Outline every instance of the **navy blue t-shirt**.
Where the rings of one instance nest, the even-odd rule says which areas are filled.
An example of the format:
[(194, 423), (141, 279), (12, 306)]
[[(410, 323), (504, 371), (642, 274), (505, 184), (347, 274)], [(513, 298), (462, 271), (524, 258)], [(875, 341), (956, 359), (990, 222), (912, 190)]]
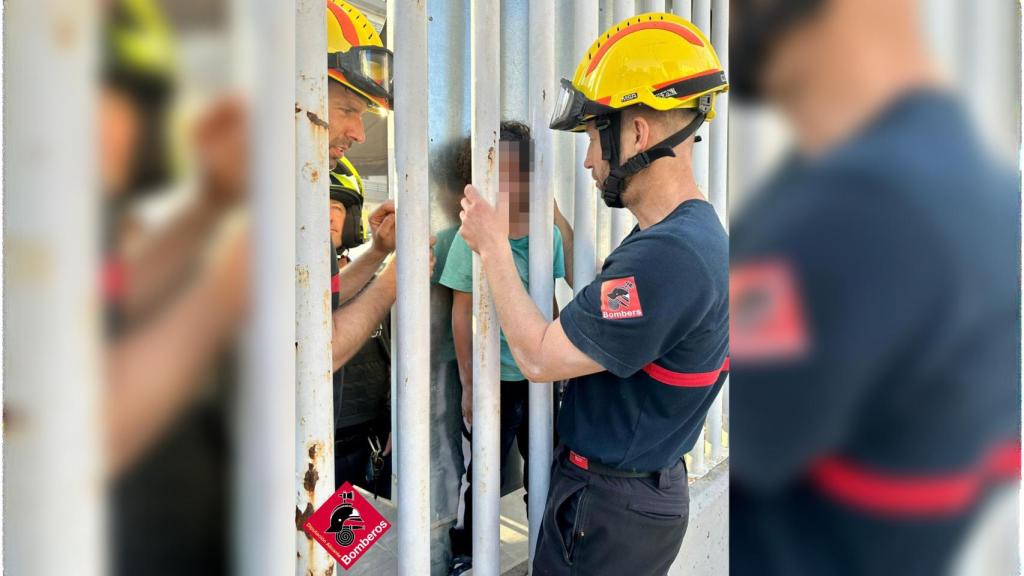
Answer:
[(923, 92), (902, 98), (843, 145), (816, 159), (794, 157), (749, 203), (732, 226), (733, 317), (730, 472), (731, 570), (736, 575), (927, 575), (946, 572), (988, 487), (1001, 476), (1019, 474), (1019, 399), (1018, 180), (986, 156), (960, 107), (947, 95)]
[(660, 222), (640, 231), (638, 227), (609, 255), (599, 276), (562, 310), (560, 320), (569, 341), (607, 370), (570, 380), (559, 415), (558, 430), (561, 439), (571, 450), (593, 461), (623, 470), (650, 472), (670, 467), (692, 448), (702, 428), (706, 413), (725, 379), (729, 346), (728, 295), (728, 238), (711, 204), (689, 199)]

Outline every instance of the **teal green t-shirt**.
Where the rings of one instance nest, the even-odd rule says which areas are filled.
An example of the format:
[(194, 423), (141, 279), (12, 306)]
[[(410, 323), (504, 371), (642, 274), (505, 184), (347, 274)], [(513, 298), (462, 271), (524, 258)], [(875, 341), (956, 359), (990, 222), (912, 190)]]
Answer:
[[(451, 245), (459, 230), (459, 226), (452, 227), (439, 231), (435, 234), (436, 240), (434, 247), (435, 265), (430, 284), (439, 284), (441, 276), (445, 266)], [(445, 363), (456, 360), (450, 317), (438, 338), (431, 342), (436, 351), (433, 356), (438, 363)]]
[[(453, 239), (440, 279), (440, 284), (461, 292), (471, 293), (473, 288), (472, 283), (472, 252), (459, 233)], [(521, 238), (509, 240), (516, 268), (525, 288), (529, 290), (529, 235)], [(503, 331), (500, 336), (501, 372), (501, 379), (508, 381), (524, 380), (525, 378), (516, 364), (504, 335)], [(557, 279), (565, 276), (562, 235), (556, 226), (553, 231), (553, 277)]]

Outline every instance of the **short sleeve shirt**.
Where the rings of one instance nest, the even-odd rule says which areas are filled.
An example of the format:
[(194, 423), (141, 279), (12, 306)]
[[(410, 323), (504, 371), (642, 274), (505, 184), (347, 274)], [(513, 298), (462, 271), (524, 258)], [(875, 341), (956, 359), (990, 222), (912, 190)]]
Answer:
[(560, 438), (570, 449), (591, 460), (624, 470), (653, 471), (671, 466), (693, 447), (709, 408), (724, 381), (728, 365), (728, 238), (711, 204), (699, 199), (684, 202), (663, 220), (643, 230), (636, 228), (606, 260), (599, 276), (569, 303), (560, 316), (564, 332), (575, 346), (606, 369), (602, 372), (570, 380), (558, 420)]
[[(460, 234), (456, 234), (452, 241), (440, 280), (440, 284), (461, 292), (472, 292), (472, 252)], [(509, 240), (511, 249), (518, 274), (525, 288), (529, 289), (529, 236)], [(513, 356), (502, 331), (500, 338), (501, 370), (501, 379), (505, 381), (516, 381), (525, 379), (515, 362)], [(553, 230), (553, 278), (565, 277), (563, 245), (560, 231), (556, 226)]]

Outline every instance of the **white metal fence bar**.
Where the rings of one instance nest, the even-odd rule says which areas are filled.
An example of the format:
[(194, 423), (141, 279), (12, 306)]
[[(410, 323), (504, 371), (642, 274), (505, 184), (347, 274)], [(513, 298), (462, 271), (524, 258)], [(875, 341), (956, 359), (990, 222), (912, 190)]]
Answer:
[[(729, 100), (728, 93), (723, 93), (716, 98), (716, 117), (710, 126), (710, 135), (708, 145), (710, 152), (709, 187), (709, 199), (714, 206), (724, 226), (728, 231), (728, 156)], [(712, 14), (711, 40), (724, 69), (728, 70), (729, 44), (729, 7), (728, 0), (714, 0)], [(728, 392), (724, 386), (710, 408), (707, 421), (708, 433), (711, 446), (711, 466), (717, 464), (723, 456), (723, 411), (724, 395)]]
[[(69, 0), (16, 0), (3, 3), (5, 20), (4, 185), (4, 334), (4, 533), (5, 574), (102, 574), (104, 569), (103, 484), (100, 401), (103, 388), (98, 367), (100, 333), (98, 278), (99, 217), (98, 160), (95, 155), (97, 3)], [(60, 550), (54, 551), (54, 527), (59, 527)]]
[[(574, 292), (577, 294), (595, 278), (597, 259), (597, 191), (590, 171), (584, 166), (588, 145), (587, 134), (573, 135), (575, 139), (574, 227), (574, 248), (573, 260)], [(577, 62), (583, 57), (598, 34), (598, 5), (591, 0), (576, 0), (574, 20), (574, 57)]]
[[(614, 251), (629, 232), (633, 225), (634, 221), (632, 214), (625, 208), (611, 210), (611, 226), (609, 234), (610, 250)], [(646, 8), (642, 8), (642, 4), (650, 4), (650, 2), (634, 2), (634, 0), (614, 0), (612, 19), (616, 24), (640, 12), (651, 11)], [(626, 161), (625, 157), (619, 161)]]
[[(498, 317), (479, 255), (473, 253), (473, 299), (474, 321), (473, 364), (473, 415), (472, 441), (473, 539), (474, 573), (483, 576), (497, 576), (500, 572), (500, 499), (501, 495), (500, 442), (500, 358)], [(498, 0), (478, 0), (472, 3), (470, 14), (471, 56), (471, 105), (472, 171), (474, 184), (483, 197), (494, 203), (498, 200), (500, 99), (500, 69), (493, 64), (498, 61), (500, 48), (500, 4)]]
[[(553, 250), (553, 133), (548, 127), (552, 108), (554, 63), (554, 4), (546, 0), (531, 0), (529, 7), (530, 30), (534, 32), (530, 43), (529, 84), (530, 125), (534, 140), (533, 167), (530, 189), (530, 222), (529, 271), (531, 296), (545, 318), (550, 319), (553, 311), (554, 285), (552, 274)], [(553, 437), (553, 396), (551, 383), (531, 381), (529, 393), (529, 479), (530, 556), (532, 560), (548, 491)]]
[(420, 575), (430, 564), (430, 425), (429, 286), (428, 281), (429, 255), (425, 248), (429, 239), (428, 102), (422, 91), (428, 86), (427, 13), (425, 2), (404, 3), (396, 12), (391, 31), (394, 35), (395, 143), (397, 230), (397, 251), (401, 255), (397, 263), (397, 326), (395, 355), (397, 422), (396, 435), (400, 437), (400, 450), (397, 457), (399, 575), (406, 576)]
[(252, 133), (252, 195), (253, 217), (252, 251), (260, 256), (252, 261), (250, 283), (252, 310), (244, 345), (244, 385), (238, 387), (238, 414), (235, 431), (237, 493), (233, 528), (234, 564), (236, 574), (286, 574), (295, 567), (295, 531), (295, 437), (296, 433), (295, 270), (295, 151), (294, 84), (280, 79), (295, 77), (295, 13), (293, 5), (275, 0), (243, 0), (236, 9), (237, 27), (254, 33), (244, 35), (240, 52), (250, 54), (259, 67), (242, 74), (253, 82), (246, 87), (253, 96)]
[[(334, 468), (331, 325), (329, 281), (329, 246), (327, 70), (325, 59), (327, 51), (325, 8), (323, 0), (298, 0), (295, 5), (295, 246), (296, 414), (295, 490), (298, 510), (310, 513), (326, 501), (334, 489)], [(317, 541), (300, 531), (297, 535), (296, 574), (320, 576), (335, 572), (334, 561)]]

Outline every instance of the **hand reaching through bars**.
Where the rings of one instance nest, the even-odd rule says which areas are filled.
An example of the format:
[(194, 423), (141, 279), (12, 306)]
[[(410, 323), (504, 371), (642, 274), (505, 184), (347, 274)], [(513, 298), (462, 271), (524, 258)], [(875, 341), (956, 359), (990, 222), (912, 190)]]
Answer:
[(395, 250), (396, 244), (395, 217), (395, 208), (393, 200), (388, 200), (375, 210), (368, 219), (373, 237), (372, 244), (373, 249), (385, 254), (389, 254)]
[(470, 184), (465, 187), (465, 196), (461, 201), (462, 210), (459, 216), (462, 222), (460, 233), (470, 249), (482, 255), (496, 247), (507, 246), (508, 228), (508, 216), (509, 210), (507, 194), (499, 194), (498, 207), (493, 206), (481, 196), (474, 186)]

